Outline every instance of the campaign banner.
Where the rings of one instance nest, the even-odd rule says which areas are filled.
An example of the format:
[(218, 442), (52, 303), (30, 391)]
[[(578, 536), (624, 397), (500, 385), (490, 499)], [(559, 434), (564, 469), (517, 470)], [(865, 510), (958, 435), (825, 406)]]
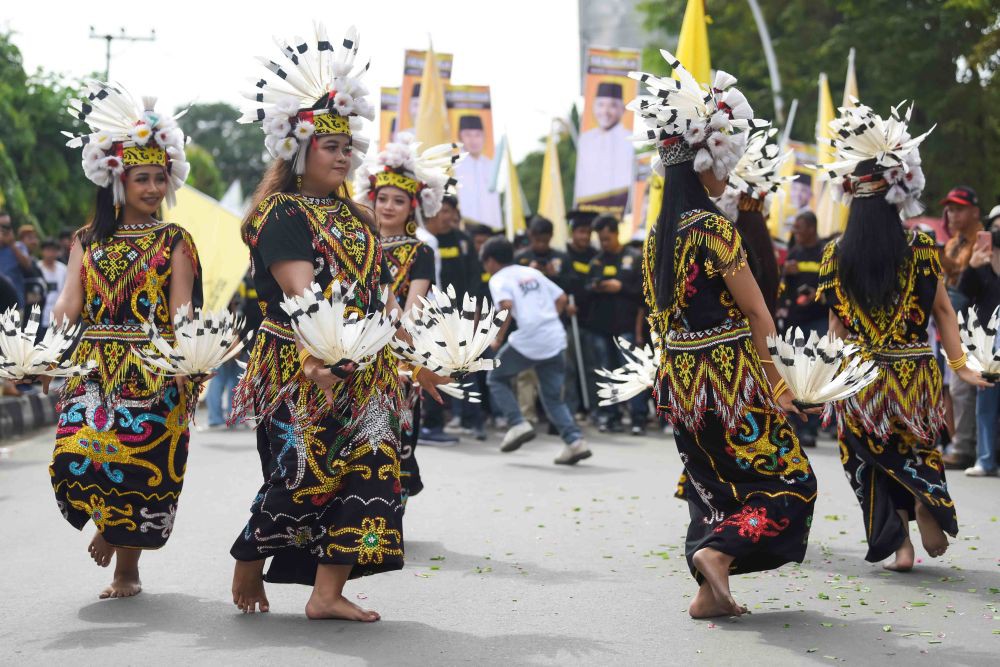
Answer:
[(464, 219), (487, 225), (494, 229), (500, 229), (503, 224), (499, 193), (491, 190), (495, 165), (495, 150), (492, 112), (489, 86), (473, 85), (449, 85), (446, 89), (446, 105), (453, 141), (461, 143), (467, 155), (456, 167), (455, 174), (458, 184), (459, 211)]
[(636, 96), (637, 82), (627, 76), (628, 72), (640, 69), (640, 50), (619, 48), (589, 48), (587, 52), (584, 88), (584, 107), (578, 143), (574, 193), (575, 208), (603, 213), (612, 213), (621, 218), (625, 210), (635, 179), (635, 151), (631, 140), (634, 114), (626, 110), (625, 104)]
[[(420, 50), (405, 50), (403, 80), (399, 95), (399, 105), (396, 131), (415, 132), (420, 93), (420, 84), (426, 57), (426, 51)], [(450, 80), (454, 55), (443, 53), (436, 53), (440, 77), (446, 83)]]
[(380, 150), (384, 150), (386, 145), (395, 138), (399, 111), (399, 104), (400, 88), (396, 87), (384, 87), (380, 88), (379, 145)]

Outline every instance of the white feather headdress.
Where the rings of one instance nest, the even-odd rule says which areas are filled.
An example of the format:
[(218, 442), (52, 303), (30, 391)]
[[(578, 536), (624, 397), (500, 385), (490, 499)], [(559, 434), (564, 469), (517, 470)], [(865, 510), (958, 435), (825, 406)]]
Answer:
[(395, 142), (388, 143), (385, 149), (363, 164), (356, 174), (355, 187), (356, 199), (360, 201), (373, 200), (378, 189), (385, 186), (396, 186), (410, 195), (418, 224), (422, 225), (424, 218), (434, 216), (439, 212), (448, 186), (454, 184), (454, 166), (467, 155), (460, 152), (461, 144), (441, 144), (419, 152), (421, 144), (411, 133), (400, 133)]
[(639, 81), (649, 93), (633, 100), (626, 106), (643, 120), (647, 127), (638, 131), (632, 140), (639, 146), (658, 146), (658, 156), (653, 162), (653, 168), (662, 175), (663, 167), (691, 160), (696, 171), (705, 171), (711, 168), (720, 180), (733, 170), (744, 152), (747, 131), (765, 127), (767, 123), (753, 120), (753, 111), (744, 95), (734, 85), (738, 79), (723, 71), (717, 71), (712, 87), (706, 89), (667, 51), (661, 50), (661, 54), (679, 78), (662, 78), (645, 72), (630, 72), (629, 76)]
[[(910, 136), (908, 127), (913, 107), (911, 103), (901, 115), (904, 101), (891, 109), (889, 119), (883, 119), (869, 107), (859, 104), (851, 108), (839, 108), (840, 116), (829, 124), (836, 136), (828, 142), (836, 151), (836, 162), (821, 166), (820, 179), (831, 181), (831, 191), (835, 199), (846, 205), (855, 197), (871, 197), (883, 194), (890, 203), (896, 205), (903, 219), (917, 215), (924, 209), (919, 201), (925, 182), (918, 148), (936, 126), (916, 138)], [(860, 164), (875, 160), (875, 172), (869, 175), (855, 177), (854, 172)]]
[(111, 186), (115, 205), (124, 205), (125, 197), (123, 178), (125, 171), (132, 166), (155, 165), (166, 167), (168, 174), (166, 204), (171, 207), (175, 202), (175, 193), (185, 182), (190, 168), (184, 152), (185, 136), (176, 121), (187, 111), (172, 116), (155, 112), (156, 97), (143, 97), (141, 108), (129, 93), (119, 86), (94, 80), (86, 82), (88, 93), (87, 99), (71, 101), (68, 112), (89, 126), (90, 133), (78, 136), (63, 131), (70, 139), (66, 146), (83, 148), (82, 163), (86, 177), (101, 188)]
[(239, 123), (261, 122), (265, 135), (265, 146), (273, 157), (293, 161), (296, 174), (303, 174), (305, 166), (305, 148), (315, 135), (330, 134), (346, 134), (351, 136), (354, 150), (352, 166), (358, 168), (370, 142), (360, 134), (363, 118), (374, 120), (374, 108), (366, 98), (369, 92), (362, 79), (370, 64), (354, 69), (359, 46), (358, 30), (351, 25), (337, 50), (329, 40), (323, 23), (315, 22), (314, 37), (310, 40), (294, 37), (291, 44), (282, 38), (273, 38), (281, 53), (280, 63), (258, 56), (260, 63), (267, 72), (254, 82), (255, 90), (242, 93), (251, 102), (245, 106)]

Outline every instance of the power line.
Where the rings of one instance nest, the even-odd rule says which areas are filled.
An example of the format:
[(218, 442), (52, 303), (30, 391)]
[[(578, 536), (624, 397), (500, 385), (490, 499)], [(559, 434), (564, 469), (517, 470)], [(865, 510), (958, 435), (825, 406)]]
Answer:
[(140, 41), (155, 41), (156, 37), (155, 29), (151, 29), (149, 36), (135, 36), (127, 35), (123, 26), (117, 34), (110, 33), (103, 34), (97, 33), (94, 27), (90, 25), (90, 38), (95, 39), (101, 39), (105, 40), (106, 46), (106, 63), (104, 75), (104, 80), (108, 82), (110, 71), (111, 51), (112, 41), (116, 40), (137, 42)]

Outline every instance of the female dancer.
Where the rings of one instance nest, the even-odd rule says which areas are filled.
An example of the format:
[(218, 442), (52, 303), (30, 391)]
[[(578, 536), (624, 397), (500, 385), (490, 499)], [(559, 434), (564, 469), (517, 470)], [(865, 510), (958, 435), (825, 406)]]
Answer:
[(909, 521), (916, 519), (924, 548), (931, 557), (941, 556), (949, 546), (946, 533), (954, 537), (959, 530), (954, 505), (948, 493), (942, 458), (934, 444), (944, 419), (940, 372), (928, 342), (928, 318), (934, 318), (948, 362), (962, 380), (978, 387), (991, 386), (965, 364), (955, 315), (941, 278), (942, 270), (934, 241), (925, 234), (904, 229), (899, 218), (920, 213), (919, 197), (924, 183), (918, 147), (928, 133), (911, 140), (906, 127), (910, 110), (901, 118), (896, 107), (885, 121), (867, 107), (843, 109), (837, 121), (838, 137), (833, 143), (838, 159), (827, 175), (850, 208), (846, 232), (826, 247), (820, 271), (819, 293), (831, 308), (830, 329), (860, 346), (863, 354), (876, 362), (881, 371), (879, 379), (854, 396), (835, 405), (842, 463), (862, 510), (869, 548), (865, 560), (877, 563), (896, 553), (887, 570), (909, 571), (914, 563), (914, 548), (909, 538)]
[(93, 133), (70, 141), (70, 146), (83, 145), (84, 173), (98, 186), (94, 218), (74, 237), (67, 272), (79, 280), (68, 280), (53, 310), (53, 322), (84, 320), (85, 332), (74, 353), (74, 363), (97, 362), (90, 376), (70, 379), (62, 390), (56, 441), (50, 472), (58, 506), (66, 519), (79, 530), (90, 520), (98, 528), (88, 549), (96, 564), (106, 568), (115, 557), (113, 581), (99, 597), (129, 597), (141, 591), (138, 563), (142, 550), (162, 548), (172, 531), (185, 471), (188, 448), (188, 424), (197, 388), (182, 377), (172, 381), (147, 370), (129, 348), (149, 342), (140, 324), (150, 321), (169, 342), (173, 337), (173, 314), (201, 298), (197, 253), (191, 237), (177, 225), (161, 223), (155, 216), (165, 198), (172, 203), (174, 191), (182, 185), (189, 169), (183, 152), (184, 137), (173, 118), (160, 115), (153, 110), (154, 99), (145, 97), (142, 109), (124, 92), (104, 83), (91, 82), (89, 99), (73, 104)]
[[(440, 209), (451, 168), (458, 158), (452, 146), (444, 145), (418, 153), (418, 145), (410, 133), (401, 133), (395, 142), (388, 144), (370, 164), (366, 163), (358, 171), (355, 191), (358, 200), (372, 203), (384, 253), (392, 278), (392, 291), (405, 313), (426, 296), (435, 280), (435, 262), (433, 249), (418, 238), (424, 219), (436, 215)], [(404, 508), (409, 497), (417, 495), (423, 488), (415, 452), (419, 430), (420, 405), (418, 392), (412, 389), (406, 400), (409, 417), (401, 422), (401, 466), (400, 477)], [(410, 381), (410, 376), (401, 376), (401, 381)]]
[(776, 331), (765, 301), (747, 264), (742, 238), (709, 199), (723, 193), (729, 172), (743, 152), (742, 132), (754, 127), (751, 109), (729, 75), (719, 71), (711, 93), (704, 91), (673, 57), (663, 52), (680, 81), (658, 79), (645, 73), (634, 74), (655, 97), (641, 97), (629, 105), (650, 124), (645, 143), (656, 143), (666, 182), (657, 228), (647, 241), (643, 260), (645, 295), (652, 327), (664, 343), (656, 391), (658, 409), (674, 426), (674, 438), (692, 490), (687, 496), (691, 516), (686, 545), (687, 562), (700, 587), (688, 611), (693, 618), (743, 614), (747, 610), (732, 598), (728, 575), (770, 569), (804, 557), (816, 492), (815, 479), (784, 412), (795, 412), (793, 397), (771, 363), (765, 338)]
[[(371, 117), (372, 111), (357, 73), (351, 73), (358, 35), (351, 30), (336, 57), (321, 24), (313, 40), (281, 53), (288, 61), (277, 77), (266, 73), (253, 100), (264, 105), (251, 110), (244, 120), (264, 119), (265, 143), (276, 158), (254, 194), (255, 204), (243, 225), (243, 237), (250, 249), (255, 286), (265, 314), (246, 371), (235, 393), (234, 420), (252, 415), (257, 424), (258, 450), (267, 461), (266, 480), (252, 503), (250, 519), (230, 550), (236, 561), (232, 600), (244, 613), (269, 610), (263, 584), (264, 559), (275, 556), (267, 581), (314, 585), (305, 610), (307, 617), (376, 621), (380, 615), (351, 603), (342, 593), (347, 579), (403, 567), (399, 441), (400, 403), (396, 360), (387, 347), (363, 371), (344, 366), (342, 379), (302, 349), (280, 304), (284, 296), (301, 294), (315, 281), (328, 293), (336, 282), (355, 285), (358, 312), (399, 307), (390, 292), (387, 305), (380, 302), (382, 288), (392, 280), (368, 213), (349, 200), (345, 187), (355, 150), (368, 147), (357, 132), (361, 116)], [(420, 380), (434, 397), (435, 375), (421, 372)]]

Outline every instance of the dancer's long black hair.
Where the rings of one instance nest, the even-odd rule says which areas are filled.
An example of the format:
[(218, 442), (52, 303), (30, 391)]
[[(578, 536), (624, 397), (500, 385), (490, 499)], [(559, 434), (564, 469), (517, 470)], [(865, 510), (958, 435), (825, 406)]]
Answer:
[[(709, 196), (693, 167), (693, 163), (689, 161), (665, 167), (663, 197), (656, 225), (656, 254), (654, 266), (654, 287), (657, 304), (663, 310), (671, 308), (674, 292), (674, 252), (677, 235), (677, 227), (683, 214), (698, 209), (724, 216)], [(756, 275), (755, 258), (744, 240), (743, 245), (751, 262), (750, 267)]]
[(112, 186), (100, 187), (96, 190), (95, 202), (93, 214), (90, 220), (77, 234), (84, 248), (92, 244), (101, 242), (113, 236), (117, 230), (121, 220), (120, 215), (116, 215)]
[[(910, 252), (898, 209), (885, 200), (884, 193), (873, 197), (854, 198), (850, 206), (847, 227), (840, 239), (837, 255), (839, 281), (847, 297), (868, 313), (876, 308), (891, 306), (898, 294), (898, 274), (909, 257)], [(860, 164), (855, 171), (856, 176), (870, 175), (875, 171), (875, 160), (870, 160)]]

